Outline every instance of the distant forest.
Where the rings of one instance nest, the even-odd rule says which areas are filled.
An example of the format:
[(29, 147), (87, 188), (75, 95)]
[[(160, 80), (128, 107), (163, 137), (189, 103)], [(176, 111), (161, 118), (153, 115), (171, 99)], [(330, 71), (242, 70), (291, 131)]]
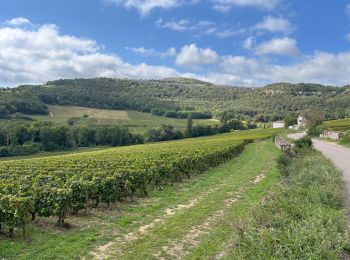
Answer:
[(178, 118), (186, 118), (190, 111), (193, 118), (209, 118), (213, 116), (219, 118), (226, 117), (240, 119), (253, 119), (257, 121), (265, 122), (284, 118), (289, 113), (299, 113), (308, 109), (324, 111), (327, 119), (334, 119), (350, 117), (350, 86), (339, 87), (325, 86), (313, 84), (291, 84), (283, 83), (273, 84), (260, 88), (244, 88), (225, 86), (220, 86), (192, 79), (178, 78), (173, 78), (161, 80), (135, 80), (123, 79), (96, 78), (92, 79), (77, 79), (69, 80), (65, 79), (48, 82), (42, 85), (25, 85), (14, 88), (0, 89), (0, 118), (22, 117), (22, 115), (41, 114), (48, 114), (47, 104), (58, 105), (69, 105), (118, 110), (135, 110), (152, 113), (156, 115)]

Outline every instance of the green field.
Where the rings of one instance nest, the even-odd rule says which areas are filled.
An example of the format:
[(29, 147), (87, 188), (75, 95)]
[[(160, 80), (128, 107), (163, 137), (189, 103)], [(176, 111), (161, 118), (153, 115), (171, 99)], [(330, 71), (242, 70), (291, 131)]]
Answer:
[(348, 117), (347, 119), (343, 119), (327, 121), (324, 122), (324, 125), (329, 128), (336, 131), (345, 131), (350, 130), (350, 120)]
[[(126, 126), (131, 130), (135, 132), (142, 132), (149, 128), (160, 127), (162, 124), (167, 125), (171, 125), (178, 129), (185, 129), (186, 125), (186, 119), (175, 119), (152, 115), (153, 114), (135, 111), (125, 110), (111, 110), (90, 108), (71, 106), (48, 106), (49, 108), (50, 115), (46, 116), (34, 116), (34, 118), (47, 121), (50, 121), (57, 124), (68, 124), (69, 121), (73, 121), (77, 125), (115, 125)], [(201, 120), (197, 120), (193, 120), (194, 124), (211, 125), (217, 124), (219, 122), (215, 119)], [(84, 114), (89, 116), (87, 117), (83, 117)]]

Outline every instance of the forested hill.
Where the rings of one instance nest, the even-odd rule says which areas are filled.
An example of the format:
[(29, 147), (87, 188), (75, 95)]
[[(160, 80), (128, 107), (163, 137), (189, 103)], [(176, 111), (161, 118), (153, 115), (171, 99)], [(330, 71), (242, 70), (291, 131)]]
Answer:
[(283, 117), (289, 111), (298, 112), (309, 109), (325, 110), (327, 118), (334, 118), (350, 116), (350, 86), (340, 87), (334, 87), (311, 84), (293, 84), (281, 83), (269, 85), (262, 88), (243, 88), (217, 85), (192, 79), (172, 78), (161, 80), (141, 80), (98, 78), (93, 79), (82, 79), (50, 81), (43, 85), (27, 86), (21, 86), (11, 89), (4, 89), (0, 91), (0, 116), (4, 117), (18, 112), (27, 114), (40, 113), (48, 113), (45, 104), (70, 105), (110, 109), (137, 110), (162, 115), (167, 112), (175, 114), (180, 111), (192, 111), (209, 112), (215, 115), (220, 115), (224, 110), (238, 116), (255, 117), (261, 115), (268, 119)]

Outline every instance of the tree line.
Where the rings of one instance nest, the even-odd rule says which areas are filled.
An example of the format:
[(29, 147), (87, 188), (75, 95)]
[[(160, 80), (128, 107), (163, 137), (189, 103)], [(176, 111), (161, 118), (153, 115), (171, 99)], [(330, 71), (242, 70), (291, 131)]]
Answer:
[(144, 138), (142, 135), (130, 133), (128, 129), (117, 126), (101, 126), (97, 127), (89, 126), (77, 126), (73, 127), (52, 125), (52, 123), (35, 121), (33, 122), (9, 121), (10, 122), (5, 122), (0, 125), (0, 157), (33, 154), (43, 151), (52, 151), (74, 149), (74, 148), (94, 146), (120, 146), (134, 144), (139, 144), (144, 142)]
[(162, 125), (161, 127), (149, 129), (145, 134), (138, 134), (132, 133), (125, 127), (115, 126), (75, 126), (55, 125), (51, 122), (23, 120), (11, 120), (0, 122), (0, 157), (24, 155), (34, 154), (43, 151), (56, 151), (73, 149), (82, 147), (101, 146), (122, 146), (136, 144), (140, 144), (146, 142), (154, 142), (174, 140), (195, 137), (206, 136), (224, 133), (236, 130), (243, 130), (252, 129), (258, 127), (253, 123), (247, 123), (243, 121), (235, 120), (229, 120), (216, 125), (193, 125), (192, 113), (188, 113), (187, 126), (184, 131), (179, 130), (170, 125)]

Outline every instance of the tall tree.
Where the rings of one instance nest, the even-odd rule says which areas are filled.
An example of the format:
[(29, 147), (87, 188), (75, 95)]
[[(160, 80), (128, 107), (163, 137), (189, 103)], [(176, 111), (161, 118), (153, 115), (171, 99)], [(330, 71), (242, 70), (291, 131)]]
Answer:
[(192, 113), (190, 112), (189, 111), (187, 118), (186, 134), (186, 136), (191, 137), (192, 135), (193, 121), (192, 117)]

